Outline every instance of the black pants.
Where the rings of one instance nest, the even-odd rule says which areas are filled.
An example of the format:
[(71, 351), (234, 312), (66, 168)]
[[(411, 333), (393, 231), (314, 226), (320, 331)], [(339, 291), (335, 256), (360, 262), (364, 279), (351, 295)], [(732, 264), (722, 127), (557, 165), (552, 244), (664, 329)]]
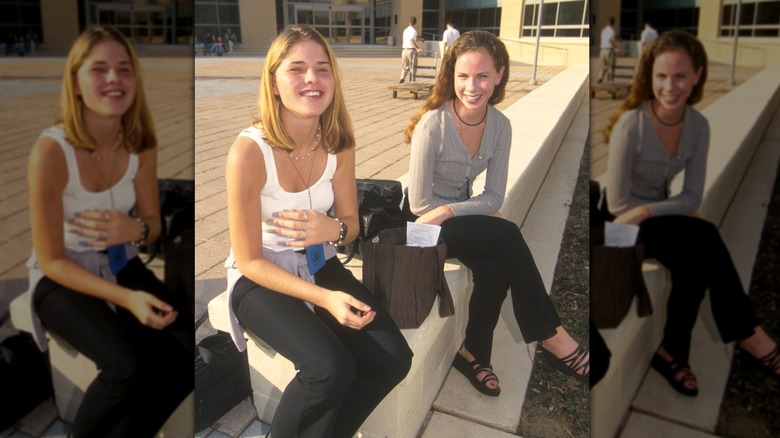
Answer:
[(47, 277), (41, 279), (35, 290), (34, 303), (37, 313), (45, 327), (97, 364), (99, 374), (88, 388), (75, 418), (72, 431), (75, 438), (107, 437), (152, 437), (195, 385), (192, 371), (194, 352), (194, 336), (191, 316), (186, 314), (186, 307), (136, 257), (117, 275), (117, 283), (132, 290), (144, 290), (174, 306), (179, 312), (176, 321), (162, 331), (144, 326), (127, 310), (119, 308), (114, 313), (104, 301), (62, 286)]
[(507, 290), (511, 288), (514, 314), (526, 343), (548, 339), (556, 334), (556, 327), (561, 325), (560, 319), (545, 288), (531, 253), (517, 225), (505, 219), (482, 215), (468, 215), (448, 219), (442, 225), (441, 236), (447, 246), (447, 257), (458, 259), (472, 271), (474, 288), (469, 305), (469, 318), (466, 330), (465, 345), (479, 363), (489, 365), (492, 353), (493, 334)]
[(283, 356), (293, 363), (298, 373), (286, 387), (272, 422), (271, 435), (275, 438), (304, 437), (308, 438), (351, 437), (380, 402), (407, 374), (411, 365), (412, 353), (398, 328), (372, 294), (342, 266), (337, 258), (333, 256), (315, 276), (316, 284), (326, 289), (346, 292), (370, 306), (377, 313), (373, 322), (359, 331), (339, 324), (327, 310), (317, 307), (313, 313), (302, 301), (260, 286), (243, 276), (236, 283), (231, 304), (242, 327), (262, 339)]
[(729, 253), (716, 227), (711, 223), (701, 219), (687, 216), (660, 216), (647, 219), (640, 224), (640, 238), (645, 245), (647, 258), (655, 258), (671, 272), (672, 287), (667, 307), (668, 313), (662, 345), (678, 363), (688, 365), (692, 332), (705, 291), (709, 288), (711, 305), (715, 321), (722, 339), (726, 342), (745, 339), (753, 334), (758, 321), (744, 290)]

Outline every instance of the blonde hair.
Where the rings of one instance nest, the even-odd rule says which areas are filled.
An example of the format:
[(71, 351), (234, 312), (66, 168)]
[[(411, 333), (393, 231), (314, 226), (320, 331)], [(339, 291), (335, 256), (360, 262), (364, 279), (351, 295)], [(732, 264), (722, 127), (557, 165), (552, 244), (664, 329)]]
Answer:
[(157, 142), (154, 124), (148, 108), (143, 88), (138, 59), (131, 45), (125, 36), (115, 28), (108, 26), (97, 26), (84, 31), (76, 40), (71, 47), (64, 71), (60, 101), (61, 117), (56, 121), (63, 125), (67, 141), (75, 147), (90, 150), (94, 150), (99, 146), (86, 128), (83, 116), (83, 102), (77, 93), (76, 78), (77, 73), (92, 50), (97, 45), (106, 41), (115, 41), (124, 47), (130, 59), (136, 80), (135, 96), (131, 105), (122, 116), (123, 144), (127, 149), (135, 153), (157, 146)]
[(490, 32), (479, 30), (467, 31), (457, 39), (451, 48), (447, 49), (443, 58), (441, 70), (438, 75), (431, 93), (423, 106), (411, 119), (410, 123), (405, 130), (405, 137), (406, 143), (410, 144), (414, 129), (424, 114), (441, 106), (455, 97), (454, 84), (454, 75), (455, 63), (460, 55), (470, 52), (484, 52), (493, 58), (494, 68), (498, 71), (504, 68), (503, 74), (499, 83), (494, 89), (492, 94), (488, 101), (490, 105), (498, 104), (504, 99), (506, 86), (509, 78), (509, 57), (506, 47), (502, 41)]
[(701, 101), (705, 82), (707, 78), (707, 55), (702, 43), (694, 36), (686, 32), (677, 30), (672, 30), (663, 33), (642, 53), (639, 63), (639, 68), (636, 74), (628, 96), (618, 110), (613, 114), (603, 132), (606, 142), (609, 142), (611, 131), (623, 113), (636, 108), (646, 101), (654, 98), (652, 87), (652, 72), (655, 59), (663, 53), (673, 51), (685, 52), (691, 59), (694, 71), (703, 70), (698, 82), (694, 87), (686, 102), (689, 106)]
[(334, 88), (333, 99), (320, 117), (322, 125), (322, 136), (330, 153), (336, 153), (355, 146), (355, 141), (353, 127), (343, 97), (339, 73), (336, 63), (335, 55), (322, 35), (309, 24), (287, 25), (276, 37), (271, 44), (263, 66), (258, 103), (259, 117), (252, 122), (256, 125), (261, 125), (263, 133), (263, 139), (271, 146), (290, 151), (295, 149), (295, 144), (283, 127), (280, 112), (282, 104), (280, 98), (273, 93), (273, 77), (289, 51), (295, 44), (305, 41), (313, 41), (322, 47), (331, 65), (334, 78)]

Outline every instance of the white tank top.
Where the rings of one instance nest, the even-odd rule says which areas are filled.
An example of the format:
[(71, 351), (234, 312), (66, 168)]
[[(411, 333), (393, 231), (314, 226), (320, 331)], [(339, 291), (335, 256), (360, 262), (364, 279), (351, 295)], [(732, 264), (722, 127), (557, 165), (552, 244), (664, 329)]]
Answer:
[[(111, 209), (113, 196), (113, 208), (126, 214), (135, 206), (136, 199), (134, 180), (138, 170), (139, 163), (137, 154), (130, 154), (126, 171), (120, 180), (108, 190), (97, 192), (89, 192), (82, 185), (74, 148), (65, 138), (64, 130), (55, 126), (45, 130), (40, 136), (54, 139), (60, 146), (66, 158), (68, 180), (62, 195), (63, 207), (65, 255), (74, 262), (96, 275), (115, 283), (115, 277), (111, 274), (106, 255), (98, 252), (99, 248), (94, 248), (84, 245), (89, 238), (70, 232), (75, 227), (68, 223), (78, 212), (91, 209)], [(47, 344), (43, 326), (34, 309), (33, 293), (29, 293), (28, 307), (32, 316), (33, 336), (40, 350), (45, 352)], [(35, 292), (38, 281), (44, 276), (37, 263), (37, 259), (34, 249), (27, 261), (29, 290)], [(138, 255), (138, 248), (129, 244), (124, 244), (128, 261)]]
[[(310, 209), (309, 200), (309, 195), (306, 190), (294, 193), (285, 191), (280, 185), (272, 147), (262, 139), (262, 130), (255, 127), (250, 127), (241, 132), (239, 136), (247, 137), (253, 140), (261, 149), (264, 159), (267, 178), (261, 193), (263, 241), (263, 246), (275, 251), (282, 251), (291, 248), (278, 243), (293, 239), (267, 232), (275, 227), (266, 223), (274, 214), (287, 209)], [(328, 154), (326, 167), (322, 175), (310, 188), (312, 209), (324, 214), (332, 207), (334, 200), (332, 181), (337, 165), (336, 155)]]
[(66, 158), (68, 177), (68, 182), (63, 192), (64, 228), (65, 247), (80, 252), (91, 248), (84, 245), (90, 238), (73, 233), (74, 226), (69, 223), (75, 216), (79, 212), (92, 209), (111, 209), (111, 198), (113, 197), (114, 209), (126, 214), (134, 207), (136, 200), (134, 181), (139, 165), (138, 156), (130, 153), (128, 165), (121, 179), (108, 190), (97, 192), (89, 192), (82, 185), (74, 147), (67, 142), (64, 131), (60, 128), (55, 126), (45, 130), (40, 136), (53, 138), (61, 147)]

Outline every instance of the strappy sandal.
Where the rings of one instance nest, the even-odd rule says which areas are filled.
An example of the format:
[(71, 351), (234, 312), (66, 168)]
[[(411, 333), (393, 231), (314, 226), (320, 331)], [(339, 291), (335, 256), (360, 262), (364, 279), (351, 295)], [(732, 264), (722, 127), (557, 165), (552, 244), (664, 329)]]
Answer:
[[(696, 378), (688, 366), (681, 365), (673, 361), (667, 361), (656, 352), (651, 360), (651, 367), (664, 376), (671, 386), (682, 395), (694, 397), (698, 395), (699, 390), (698, 386), (692, 389), (685, 386), (686, 382), (691, 381), (698, 383)], [(676, 378), (677, 374), (681, 372), (684, 374), (678, 379)]]
[(589, 382), (589, 363), (588, 350), (578, 345), (576, 349), (571, 353), (563, 358), (559, 358), (555, 355), (543, 347), (540, 341), (539, 346), (543, 358), (549, 363), (557, 368), (561, 371), (576, 378), (581, 381), (585, 382)]
[[(453, 361), (453, 367), (466, 377), (475, 389), (486, 396), (496, 397), (500, 395), (501, 389), (488, 387), (487, 383), (491, 381), (498, 383), (498, 379), (492, 369), (492, 365), (482, 366), (476, 361), (469, 362), (465, 357), (458, 352)], [(478, 374), (486, 372), (482, 379), (478, 379)]]
[(740, 348), (754, 365), (762, 372), (773, 377), (780, 377), (777, 373), (778, 369), (780, 369), (780, 345), (776, 345), (773, 351), (766, 355), (760, 358), (757, 358), (741, 347)]

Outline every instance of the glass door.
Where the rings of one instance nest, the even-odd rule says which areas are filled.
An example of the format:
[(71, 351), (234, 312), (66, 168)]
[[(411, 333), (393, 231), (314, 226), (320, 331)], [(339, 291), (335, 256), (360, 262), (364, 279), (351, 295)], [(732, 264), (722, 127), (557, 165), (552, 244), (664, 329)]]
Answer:
[(311, 24), (332, 44), (362, 44), (364, 32), (363, 17), (364, 11), (363, 7), (337, 6), (329, 6), (298, 4), (295, 7), (295, 24)]

